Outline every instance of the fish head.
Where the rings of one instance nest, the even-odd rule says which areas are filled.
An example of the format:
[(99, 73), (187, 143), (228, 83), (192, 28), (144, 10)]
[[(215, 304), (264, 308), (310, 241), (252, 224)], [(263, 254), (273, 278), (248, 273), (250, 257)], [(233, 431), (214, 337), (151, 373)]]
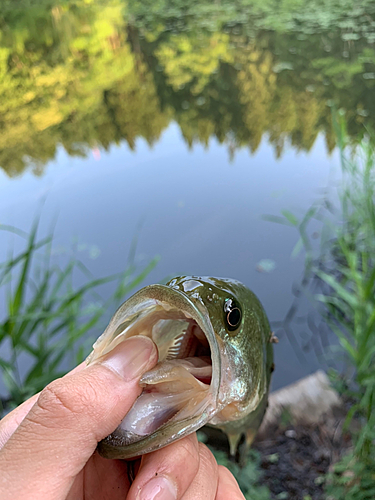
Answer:
[(260, 302), (252, 292), (238, 281), (218, 278), (185, 276), (172, 279), (167, 285), (150, 285), (137, 292), (118, 309), (105, 331), (94, 345), (94, 349), (88, 359), (88, 364), (108, 353), (118, 344), (131, 336), (142, 335), (150, 337), (158, 347), (159, 359), (155, 367), (143, 375), (140, 382), (143, 391), (117, 429), (97, 445), (99, 452), (107, 458), (130, 458), (156, 450), (195, 431), (207, 423), (219, 425), (242, 419), (255, 410), (268, 389), (269, 381), (267, 375), (269, 324)]

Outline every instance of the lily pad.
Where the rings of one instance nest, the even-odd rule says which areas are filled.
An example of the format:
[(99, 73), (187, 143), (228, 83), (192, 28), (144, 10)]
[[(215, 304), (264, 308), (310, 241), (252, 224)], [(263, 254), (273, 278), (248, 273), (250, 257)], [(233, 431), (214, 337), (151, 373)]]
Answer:
[(256, 270), (259, 272), (269, 273), (273, 271), (276, 267), (276, 264), (274, 260), (270, 259), (261, 259), (257, 264), (256, 266)]
[(285, 61), (286, 62), (280, 62), (273, 66), (273, 72), (275, 73), (279, 73), (284, 70), (293, 70), (293, 64), (289, 62)]

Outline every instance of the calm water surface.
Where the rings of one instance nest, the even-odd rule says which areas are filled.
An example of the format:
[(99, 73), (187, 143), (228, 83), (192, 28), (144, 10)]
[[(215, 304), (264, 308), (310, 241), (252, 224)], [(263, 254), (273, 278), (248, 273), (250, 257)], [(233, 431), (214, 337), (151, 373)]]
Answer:
[[(339, 164), (332, 124), (332, 106), (347, 118), (348, 132), (354, 144), (374, 122), (375, 42), (375, 6), (370, 2), (350, 3), (342, 10), (339, 5), (314, 12), (310, 1), (308, 13), (303, 2), (292, 11), (269, 9), (255, 2), (253, 6), (203, 3), (181, 6), (178, 2), (159, 5), (157, 12), (147, 2), (127, 4), (120, 0), (86, 3), (78, 1), (47, 3), (19, 10), (5, 2), (0, 12), (0, 221), (28, 230), (42, 202), (40, 234), (46, 233), (55, 219), (55, 249), (62, 251), (75, 245), (80, 257), (96, 277), (118, 272), (126, 266), (131, 239), (138, 233), (137, 262), (141, 266), (158, 254), (161, 260), (142, 285), (161, 281), (181, 273), (239, 278), (260, 297), (281, 341), (276, 347), (275, 389), (327, 365), (320, 353), (325, 340), (305, 322), (312, 306), (302, 301), (290, 329), (282, 329), (278, 322), (284, 319), (293, 301), (292, 286), (300, 281), (304, 261), (290, 258), (297, 236), (293, 229), (267, 222), (261, 216), (287, 209), (300, 215), (338, 178)], [(3, 261), (10, 245), (17, 245), (16, 239), (5, 233), (0, 234), (0, 256)], [(272, 272), (260, 272), (259, 263), (266, 258), (276, 263)]]

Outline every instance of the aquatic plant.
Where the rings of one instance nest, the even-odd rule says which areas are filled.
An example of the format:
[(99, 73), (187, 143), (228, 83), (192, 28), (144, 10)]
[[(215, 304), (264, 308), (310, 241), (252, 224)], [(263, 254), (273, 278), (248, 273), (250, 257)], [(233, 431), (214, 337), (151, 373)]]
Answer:
[[(94, 338), (96, 338), (106, 323), (101, 321), (108, 309), (113, 310), (128, 293), (140, 284), (157, 262), (157, 258), (152, 259), (142, 270), (137, 270), (134, 264), (135, 240), (132, 244), (127, 269), (117, 274), (100, 278), (94, 278), (85, 265), (74, 255), (66, 259), (64, 264), (54, 254), (52, 233), (42, 239), (37, 237), (38, 221), (36, 221), (29, 234), (14, 227), (0, 225), (0, 229), (12, 233), (24, 240), (24, 248), (18, 253), (0, 264), (0, 290), (6, 310), (1, 312), (0, 329), (0, 373), (8, 391), (5, 406), (9, 409), (21, 403), (33, 394), (39, 391), (52, 380), (61, 376), (84, 359)], [(107, 299), (103, 299), (98, 291), (100, 286), (111, 283), (114, 289)], [(84, 284), (76, 285), (80, 273), (79, 281)]]

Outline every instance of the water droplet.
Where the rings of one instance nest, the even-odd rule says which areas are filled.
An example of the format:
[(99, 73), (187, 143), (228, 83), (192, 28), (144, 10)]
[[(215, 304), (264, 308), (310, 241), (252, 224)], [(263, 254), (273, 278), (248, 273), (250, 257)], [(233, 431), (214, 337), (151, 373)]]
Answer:
[(198, 281), (194, 280), (188, 280), (183, 283), (183, 288), (185, 292), (189, 292), (194, 290), (199, 287), (203, 286), (203, 284)]

